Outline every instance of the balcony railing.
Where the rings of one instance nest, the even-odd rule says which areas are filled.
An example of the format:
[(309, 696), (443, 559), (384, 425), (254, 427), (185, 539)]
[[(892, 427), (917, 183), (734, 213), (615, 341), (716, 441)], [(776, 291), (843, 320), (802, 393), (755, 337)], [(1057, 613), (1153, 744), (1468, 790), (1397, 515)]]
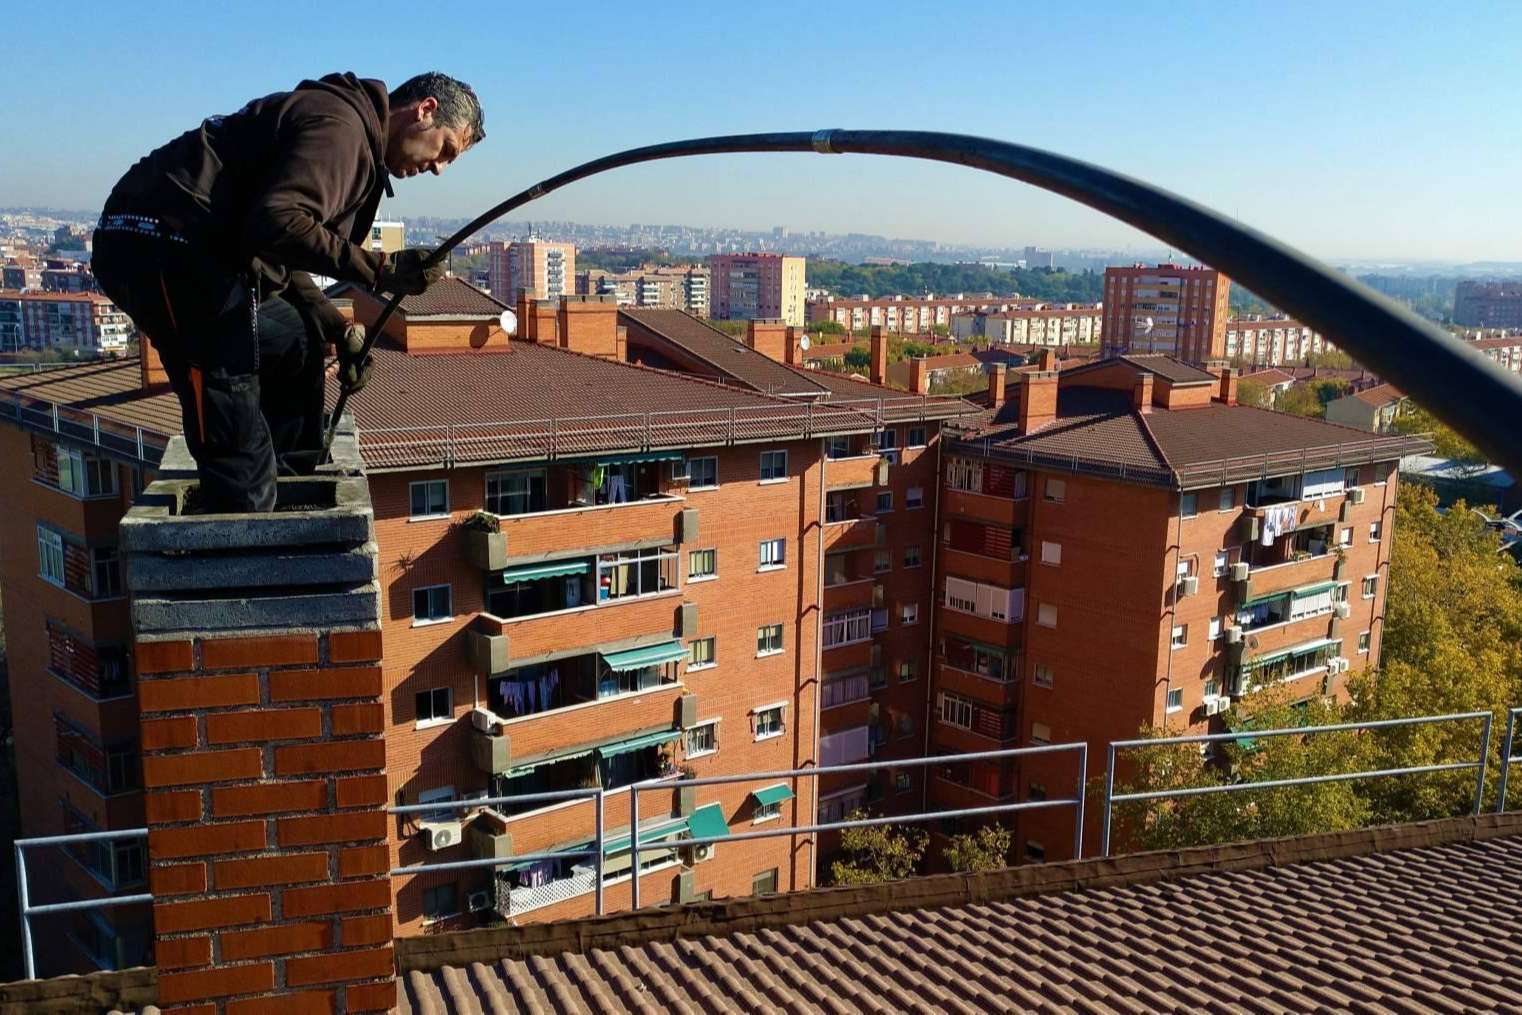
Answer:
[(15, 391), (0, 389), (0, 420), (8, 420), (24, 428), (52, 433), (98, 447), (107, 452), (152, 466), (159, 465), (169, 439), (157, 432), (104, 417), (97, 414)]

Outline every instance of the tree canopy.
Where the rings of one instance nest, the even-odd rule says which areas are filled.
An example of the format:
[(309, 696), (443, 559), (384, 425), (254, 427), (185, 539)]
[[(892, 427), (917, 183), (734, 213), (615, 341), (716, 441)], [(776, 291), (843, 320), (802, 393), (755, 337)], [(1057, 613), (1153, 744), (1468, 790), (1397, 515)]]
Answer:
[(989, 824), (979, 827), (975, 832), (953, 835), (943, 852), (943, 857), (954, 872), (979, 872), (1003, 869), (1008, 866), (1008, 858), (1012, 842), (1012, 834), (1008, 828), (997, 824)]
[[(842, 856), (831, 865), (832, 883), (844, 885), (872, 884), (907, 878), (916, 873), (928, 843), (928, 833), (919, 828), (902, 828), (891, 825), (866, 826), (841, 830)], [(867, 815), (858, 809), (846, 817), (847, 821), (860, 820)]]
[(805, 272), (809, 286), (827, 289), (841, 297), (852, 297), (863, 294), (875, 298), (897, 294), (915, 296), (927, 293), (989, 292), (1001, 296), (1016, 295), (1050, 302), (1095, 302), (1102, 298), (1103, 274), (1090, 271), (1075, 273), (1054, 269), (1003, 269), (977, 264), (950, 264), (927, 262), (904, 265), (852, 265), (837, 261), (809, 259)]
[(1436, 454), (1463, 464), (1477, 467), (1487, 463), (1486, 456), (1471, 443), (1426, 410), (1413, 404), (1395, 419), (1394, 428), (1397, 433), (1415, 435), (1428, 435), (1433, 442)]

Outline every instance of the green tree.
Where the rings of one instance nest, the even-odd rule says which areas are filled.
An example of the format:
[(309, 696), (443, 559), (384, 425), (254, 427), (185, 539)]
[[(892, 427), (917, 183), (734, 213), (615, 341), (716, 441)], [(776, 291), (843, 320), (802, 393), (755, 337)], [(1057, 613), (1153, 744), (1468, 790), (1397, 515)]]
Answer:
[(997, 824), (989, 824), (980, 827), (976, 832), (952, 836), (943, 853), (944, 858), (954, 872), (979, 872), (1003, 869), (1008, 866), (1008, 857), (1012, 843), (1012, 834), (1008, 828)]
[(1314, 418), (1325, 418), (1326, 404), (1346, 393), (1351, 388), (1346, 382), (1335, 380), (1318, 380), (1294, 384), (1280, 395), (1277, 405), (1278, 411)]
[(1311, 354), (1308, 358), (1307, 365), (1312, 367), (1345, 370), (1358, 369), (1358, 365), (1348, 353), (1336, 349), (1325, 349), (1321, 352)]
[(842, 335), (846, 333), (845, 327), (837, 321), (831, 320), (823, 320), (825, 321), (813, 322), (810, 326), (817, 334), (826, 335)]
[[(831, 864), (832, 883), (846, 885), (873, 884), (907, 878), (916, 873), (928, 842), (928, 833), (919, 828), (900, 828), (891, 824), (843, 829), (841, 833), (842, 858)], [(857, 810), (848, 815), (846, 821), (866, 818), (865, 812)]]
[(1436, 455), (1454, 460), (1464, 466), (1477, 469), (1487, 464), (1487, 458), (1475, 446), (1426, 410), (1413, 404), (1394, 420), (1394, 432), (1411, 435), (1426, 435), (1433, 441)]
[(710, 320), (706, 322), (712, 327), (732, 337), (743, 337), (747, 332), (749, 322), (742, 320)]
[[(1386, 594), (1379, 673), (1362, 675), (1354, 681), (1352, 718), (1370, 720), (1489, 709), (1496, 716), (1490, 770), (1494, 777), (1505, 707), (1522, 701), (1522, 569), (1499, 549), (1499, 536), (1461, 501), (1440, 512), (1435, 493), (1419, 484), (1400, 487), (1397, 503), (1389, 587)], [(1415, 820), (1464, 814), (1472, 804), (1475, 773), (1460, 772), (1382, 779), (1362, 787), (1378, 820)], [(1479, 723), (1443, 724), (1380, 730), (1371, 738), (1379, 768), (1475, 760), (1479, 741)]]
[(1244, 379), (1238, 382), (1238, 403), (1267, 409), (1273, 407), (1272, 393), (1269, 387), (1259, 382)]
[(854, 346), (844, 355), (844, 361), (846, 366), (853, 369), (866, 369), (870, 367), (870, 353), (866, 348), (859, 346)]
[[(1349, 829), (1365, 824), (1370, 810), (1352, 781), (1256, 790), (1242, 790), (1124, 804), (1116, 807), (1117, 848), (1160, 849)], [(1196, 744), (1156, 745), (1129, 752), (1130, 775), (1118, 779), (1119, 792), (1188, 789), (1267, 781), (1358, 770), (1369, 752), (1355, 733), (1337, 733), (1266, 737), (1224, 745), (1217, 759), (1203, 760)], [(1337, 705), (1317, 698), (1296, 706), (1263, 690), (1234, 707), (1227, 721), (1239, 730), (1245, 722), (1258, 729), (1327, 725), (1340, 720)], [(1151, 737), (1172, 735), (1177, 731), (1147, 727), (1141, 735)]]

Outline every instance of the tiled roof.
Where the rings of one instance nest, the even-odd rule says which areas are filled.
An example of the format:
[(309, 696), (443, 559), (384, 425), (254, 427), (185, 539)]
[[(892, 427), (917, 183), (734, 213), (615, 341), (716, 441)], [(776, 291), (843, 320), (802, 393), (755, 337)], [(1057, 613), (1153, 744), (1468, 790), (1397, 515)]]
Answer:
[(625, 307), (619, 309), (619, 316), (642, 327), (715, 368), (718, 373), (758, 391), (776, 394), (814, 394), (821, 387), (809, 381), (807, 376), (795, 374), (785, 366), (679, 309)]
[(140, 361), (136, 358), (97, 361), (78, 365), (0, 377), (0, 399), (25, 406), (29, 399), (39, 399), (66, 407), (78, 414), (92, 414), (128, 427), (140, 427), (166, 438), (182, 430), (180, 408), (176, 397), (166, 389), (158, 393), (145, 393), (141, 388)]
[(1242, 375), (1239, 380), (1247, 380), (1266, 385), (1274, 385), (1286, 383), (1292, 383), (1295, 379), (1293, 375), (1277, 368), (1270, 368)]
[(829, 371), (788, 367), (788, 369), (813, 381), (828, 392), (824, 404), (834, 401), (854, 402), (865, 399), (882, 400), (883, 417), (890, 421), (905, 421), (923, 418), (944, 419), (973, 415), (982, 408), (955, 396), (934, 396), (922, 397), (871, 383), (866, 378)]
[(1175, 384), (1217, 382), (1216, 376), (1171, 357), (1159, 354), (1147, 354), (1143, 355), (1126, 355), (1119, 358), (1141, 369), (1149, 371)]
[[(424, 294), (404, 296), (397, 310), (404, 318), (439, 317), (497, 318), (507, 306), (458, 277), (449, 276), (432, 286)], [(329, 295), (347, 297), (359, 296), (380, 301), (382, 297), (372, 295), (353, 283), (346, 282), (330, 287), (327, 291)]]
[(1399, 389), (1388, 383), (1383, 383), (1360, 391), (1354, 392), (1352, 396), (1365, 403), (1377, 407), (1402, 400), (1406, 397)]
[(952, 1011), (1111, 1012), (1522, 1011), (1522, 938), (1512, 888), (1522, 881), (1522, 823), (1512, 814), (1421, 825), (1050, 865), (675, 907), (539, 927), (508, 928), (399, 941), (399, 1015), (430, 1015), (447, 1011), (548, 1012)]

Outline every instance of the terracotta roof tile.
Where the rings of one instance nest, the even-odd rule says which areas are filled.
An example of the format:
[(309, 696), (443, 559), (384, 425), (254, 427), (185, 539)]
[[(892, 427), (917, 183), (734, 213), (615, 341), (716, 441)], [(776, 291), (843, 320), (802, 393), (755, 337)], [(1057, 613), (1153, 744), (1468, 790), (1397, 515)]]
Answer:
[(714, 367), (718, 373), (757, 391), (775, 394), (815, 394), (821, 386), (811, 382), (806, 375), (796, 374), (780, 363), (679, 309), (623, 307), (619, 311), (620, 317), (639, 326)]
[(1383, 383), (1360, 391), (1354, 392), (1352, 396), (1365, 403), (1376, 407), (1399, 401), (1406, 397), (1399, 389), (1388, 383)]
[[(498, 317), (507, 306), (458, 277), (449, 276), (432, 286), (423, 294), (404, 296), (396, 311), (405, 318), (430, 317)], [(326, 290), (330, 296), (351, 297), (358, 293), (370, 298), (370, 294), (364, 293), (354, 283), (340, 283)]]
[[(1505, 831), (1471, 839), (1462, 833), (1378, 844), (1388, 829), (1354, 834), (1368, 847), (1290, 850), (1281, 861), (1274, 844), (1260, 844), (1258, 861), (1219, 871), (1202, 850), (1108, 861), (1084, 890), (1085, 863), (1024, 869), (1050, 889), (984, 902), (905, 905), (902, 889), (922, 898), (913, 882), (849, 890), (850, 908), (830, 915), (830, 891), (648, 911), (648, 928), (629, 915), (558, 928), (553, 944), (531, 945), (532, 927), (481, 932), (519, 956), (403, 974), (399, 1015), (450, 1010), (817, 1012), (938, 1010), (975, 1013), (1001, 1010), (1123, 1012), (1178, 1011), (1300, 1012), (1313, 1010), (1474, 1011), (1522, 1006), (1513, 976), (1522, 963), (1522, 937), (1506, 887), (1522, 880), (1522, 839), (1513, 818)], [(1278, 845), (1350, 840), (1331, 836), (1279, 841)], [(599, 948), (616, 924), (622, 944)], [(683, 921), (711, 928), (684, 932)], [(475, 934), (457, 936), (467, 949)]]
[(93, 414), (120, 427), (131, 428), (139, 427), (164, 439), (177, 434), (182, 430), (179, 402), (169, 391), (144, 392), (141, 387), (140, 361), (136, 358), (97, 361), (78, 365), (0, 377), (0, 399), (22, 406), (55, 403), (73, 412), (75, 418), (89, 428), (88, 416)]

